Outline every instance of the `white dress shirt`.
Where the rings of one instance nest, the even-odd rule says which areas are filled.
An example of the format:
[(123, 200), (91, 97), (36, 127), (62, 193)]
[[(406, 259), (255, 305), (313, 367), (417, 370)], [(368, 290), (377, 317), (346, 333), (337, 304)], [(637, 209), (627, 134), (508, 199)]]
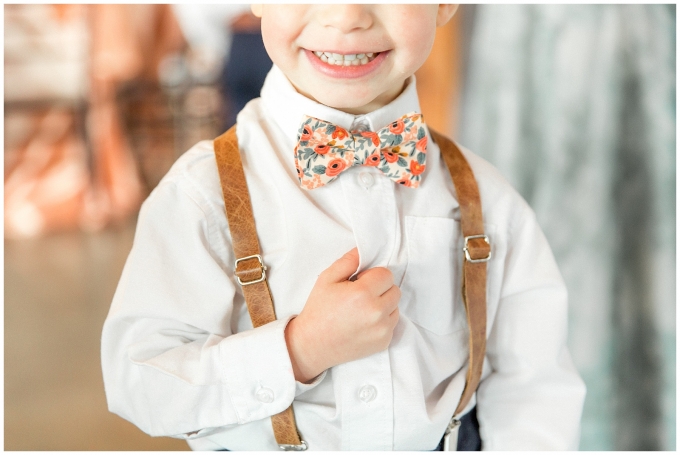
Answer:
[[(385, 107), (363, 116), (354, 116), (317, 103), (298, 94), (277, 66), (269, 73), (260, 98), (250, 102), (238, 116), (237, 133), (267, 273), (278, 320), (254, 330), (240, 288), (233, 277), (234, 259), (211, 140), (200, 142), (181, 157), (142, 206), (133, 245), (104, 327), (101, 344), (104, 379), (109, 408), (150, 434), (186, 438), (193, 449), (277, 450), (269, 417), (293, 404), (298, 429), (312, 450), (432, 450), (438, 445), (464, 388), (468, 358), (468, 332), (461, 294), (462, 243), (459, 208), (448, 171), (430, 137), (426, 167), (420, 188), (398, 186), (373, 167), (353, 167), (324, 187), (309, 191), (299, 188), (293, 152), (302, 117), (308, 115), (330, 121), (349, 130), (360, 124), (374, 132), (409, 112), (420, 111), (413, 77), (399, 97)], [(479, 182), (486, 230), (492, 246), (487, 285), (488, 341), (482, 381), (468, 411), (476, 404), (484, 449), (577, 449), (585, 389), (567, 351), (567, 293), (549, 247), (530, 208), (493, 167), (467, 150), (463, 150)], [(307, 385), (295, 381), (283, 331), (290, 318), (300, 313), (320, 272), (356, 245), (360, 256), (360, 270), (378, 266), (389, 267), (401, 289), (400, 317), (388, 350), (331, 368)]]

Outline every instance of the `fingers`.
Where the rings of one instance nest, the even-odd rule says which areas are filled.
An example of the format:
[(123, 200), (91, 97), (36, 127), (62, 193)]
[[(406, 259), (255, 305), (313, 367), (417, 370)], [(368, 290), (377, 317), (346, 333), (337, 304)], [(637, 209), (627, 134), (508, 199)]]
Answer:
[(392, 324), (392, 327), (396, 327), (396, 326), (398, 322), (400, 313), (398, 307), (394, 309), (394, 310), (389, 316), (390, 323)]
[(384, 306), (385, 310), (387, 314), (391, 314), (395, 311), (398, 311), (398, 306), (401, 296), (401, 292), (400, 288), (394, 285), (380, 296), (380, 301), (381, 300)]
[(322, 273), (319, 277), (330, 283), (338, 283), (343, 281), (347, 281), (350, 276), (355, 273), (359, 265), (359, 258), (358, 249), (355, 247), (337, 260), (326, 269)]
[(357, 274), (356, 278), (355, 276), (355, 281), (359, 279), (367, 273), (367, 272), (372, 269), (366, 269)]
[(383, 267), (376, 267), (364, 271), (359, 274), (355, 283), (366, 287), (373, 296), (381, 296), (386, 292), (394, 285), (392, 272)]

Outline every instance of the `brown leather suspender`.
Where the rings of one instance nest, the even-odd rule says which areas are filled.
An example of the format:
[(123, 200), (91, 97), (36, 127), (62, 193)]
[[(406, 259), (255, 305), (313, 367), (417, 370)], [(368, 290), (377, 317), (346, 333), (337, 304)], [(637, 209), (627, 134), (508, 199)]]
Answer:
[(481, 377), (486, 345), (486, 263), (490, 258), (490, 245), (488, 237), (484, 233), (484, 228), (479, 191), (476, 181), (467, 161), (454, 143), (444, 136), (430, 129), (431, 136), (439, 146), (452, 178), (460, 207), (461, 219), (461, 228), (464, 241), (463, 281), (462, 288), (463, 299), (466, 311), (470, 333), (469, 343), (470, 347), (470, 356), (465, 388), (455, 414), (462, 412), (476, 390)]
[[(215, 155), (225, 202), (225, 207), (236, 261), (235, 266), (235, 274), (242, 288), (247, 307), (254, 327), (255, 328), (276, 320), (273, 302), (266, 278), (266, 268), (262, 260), (249, 193), (240, 156), (236, 134), (235, 125), (214, 141)], [(275, 438), (281, 450), (306, 450), (306, 443), (300, 438), (295, 422), (292, 404), (286, 410), (271, 417)]]
[(461, 227), (464, 243), (462, 294), (467, 316), (469, 331), (469, 363), (465, 386), (458, 405), (445, 433), (443, 451), (455, 450), (460, 422), (459, 417), (477, 389), (481, 378), (486, 345), (486, 263), (490, 259), (491, 249), (489, 239), (484, 233), (484, 229), (480, 195), (477, 183), (467, 161), (454, 143), (444, 136), (430, 129), (430, 133), (439, 146), (441, 154), (448, 168), (453, 181), (460, 209)]
[[(462, 291), (470, 332), (469, 342), (470, 354), (465, 387), (446, 434), (455, 430), (460, 423), (456, 418), (466, 407), (478, 386), (481, 376), (486, 344), (486, 263), (490, 257), (490, 243), (484, 232), (480, 195), (474, 176), (466, 160), (456, 145), (446, 137), (430, 129), (430, 133), (439, 146), (452, 178), (460, 207), (462, 232), (464, 240), (464, 258)], [(247, 187), (234, 126), (214, 141), (215, 155), (225, 202), (225, 207), (235, 255), (235, 274), (242, 287), (245, 300), (254, 328), (276, 320), (273, 302), (266, 278), (266, 267), (262, 260), (249, 193)], [(272, 415), (272, 424), (277, 442), (282, 450), (306, 450), (307, 445), (297, 432), (292, 405), (280, 414)]]

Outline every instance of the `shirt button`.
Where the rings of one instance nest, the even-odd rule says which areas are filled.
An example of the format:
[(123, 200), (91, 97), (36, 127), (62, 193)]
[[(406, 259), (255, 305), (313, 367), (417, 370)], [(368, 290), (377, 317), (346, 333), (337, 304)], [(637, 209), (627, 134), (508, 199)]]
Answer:
[(256, 392), (256, 396), (259, 401), (263, 403), (269, 403), (273, 402), (274, 398), (274, 394), (272, 390), (268, 388), (261, 388)]
[(374, 179), (373, 175), (368, 172), (362, 172), (359, 174), (359, 178), (364, 187), (367, 188), (371, 187), (374, 183)]
[(377, 395), (377, 390), (374, 386), (368, 385), (367, 385), (362, 387), (359, 391), (359, 396), (360, 400), (366, 403), (373, 401), (376, 397)]

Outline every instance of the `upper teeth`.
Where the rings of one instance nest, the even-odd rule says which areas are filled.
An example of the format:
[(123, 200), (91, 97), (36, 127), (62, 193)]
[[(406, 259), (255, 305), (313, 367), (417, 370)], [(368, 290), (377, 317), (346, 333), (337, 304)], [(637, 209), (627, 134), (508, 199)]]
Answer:
[(374, 59), (377, 54), (376, 53), (348, 54), (346, 55), (328, 52), (317, 51), (313, 52), (324, 62), (331, 64), (340, 66), (361, 65), (365, 64)]

